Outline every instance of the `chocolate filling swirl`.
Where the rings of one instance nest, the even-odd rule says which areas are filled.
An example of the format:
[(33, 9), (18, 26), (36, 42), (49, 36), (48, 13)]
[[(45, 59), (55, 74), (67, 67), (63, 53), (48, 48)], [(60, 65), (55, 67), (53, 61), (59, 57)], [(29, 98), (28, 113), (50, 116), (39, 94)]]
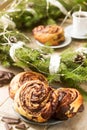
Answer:
[(17, 92), (16, 96), (15, 97), (15, 104), (14, 106), (17, 111), (22, 115), (26, 117), (31, 120), (38, 122), (44, 122), (46, 121), (52, 116), (56, 109), (58, 103), (58, 99), (57, 90), (54, 90), (46, 84), (45, 83), (40, 81), (41, 80), (35, 80), (27, 82), (25, 84), (21, 86)]
[(26, 71), (28, 72), (22, 72), (16, 75), (12, 80), (9, 87), (9, 93), (11, 98), (14, 99), (15, 94), (17, 91), (22, 85), (28, 81), (35, 80), (39, 80), (45, 83), (45, 84), (49, 84), (47, 82), (47, 80), (44, 75), (41, 74), (36, 72), (30, 71)]
[(83, 106), (82, 108), (83, 104), (82, 106), (83, 100), (83, 99), (81, 95), (78, 90), (77, 90), (73, 88), (60, 88), (58, 94), (59, 92), (59, 101), (56, 111), (54, 115), (55, 118), (63, 120), (73, 117), (77, 112), (80, 112), (80, 107), (82, 112), (83, 110)]
[(41, 43), (47, 45), (55, 46), (60, 44), (60, 43), (65, 41), (64, 29), (60, 26), (56, 25), (48, 25), (46, 26), (40, 25), (36, 27), (32, 30), (34, 38)]

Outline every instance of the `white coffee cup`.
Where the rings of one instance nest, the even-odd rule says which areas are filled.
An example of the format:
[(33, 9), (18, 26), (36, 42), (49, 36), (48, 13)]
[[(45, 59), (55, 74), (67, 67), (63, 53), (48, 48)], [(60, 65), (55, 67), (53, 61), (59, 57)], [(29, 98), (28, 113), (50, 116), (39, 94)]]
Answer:
[(85, 11), (76, 11), (78, 12), (74, 12), (72, 15), (73, 20), (72, 29), (72, 33), (77, 36), (83, 36), (87, 35), (87, 12)]

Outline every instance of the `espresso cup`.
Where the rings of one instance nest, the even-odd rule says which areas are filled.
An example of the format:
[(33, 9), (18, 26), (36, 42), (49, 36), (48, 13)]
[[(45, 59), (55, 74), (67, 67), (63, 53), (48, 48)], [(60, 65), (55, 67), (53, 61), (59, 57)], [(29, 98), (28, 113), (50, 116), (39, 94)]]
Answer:
[(83, 36), (87, 35), (87, 12), (83, 11), (76, 11), (78, 12), (74, 12), (72, 15), (73, 20), (72, 29), (72, 33), (77, 36)]

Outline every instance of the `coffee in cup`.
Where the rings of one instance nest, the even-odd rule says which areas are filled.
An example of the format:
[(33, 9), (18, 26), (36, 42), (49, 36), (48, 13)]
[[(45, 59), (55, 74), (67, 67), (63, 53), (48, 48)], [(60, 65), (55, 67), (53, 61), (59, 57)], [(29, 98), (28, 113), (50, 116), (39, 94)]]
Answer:
[(76, 11), (78, 12), (74, 12), (72, 15), (73, 19), (72, 29), (72, 33), (77, 36), (83, 36), (87, 35), (87, 12), (85, 11)]

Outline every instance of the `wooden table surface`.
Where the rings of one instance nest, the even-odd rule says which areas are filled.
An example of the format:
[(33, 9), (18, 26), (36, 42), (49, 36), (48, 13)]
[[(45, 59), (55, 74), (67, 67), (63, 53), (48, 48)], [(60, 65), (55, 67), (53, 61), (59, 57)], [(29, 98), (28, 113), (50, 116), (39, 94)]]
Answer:
[[(47, 126), (42, 126), (29, 124), (25, 123), (28, 128), (26, 129), (29, 130), (87, 130), (87, 102), (84, 102), (84, 108), (85, 108), (83, 112), (82, 113), (78, 113), (77, 115), (70, 119), (62, 122), (55, 125)], [(8, 85), (1, 87), (0, 90), (0, 118), (1, 120), (2, 116), (6, 116), (17, 117), (19, 116), (14, 112), (13, 107), (13, 102), (9, 97), (8, 89)], [(82, 40), (72, 39), (72, 41), (69, 45), (65, 47), (60, 49), (57, 49), (54, 51), (59, 53), (66, 49), (72, 47), (70, 48), (74, 47), (72, 48), (78, 48), (78, 47), (83, 45), (83, 44), (87, 43), (87, 40)], [(0, 66), (0, 70), (4, 70), (14, 72), (16, 74), (20, 72), (20, 70), (19, 69), (15, 69), (14, 71), (14, 68), (9, 70)], [(3, 123), (0, 119), (0, 130), (6, 130), (4, 123), (4, 121)], [(67, 20), (64, 24), (64, 28), (65, 27), (70, 24), (72, 24), (68, 21)], [(18, 130), (15, 127), (15, 125), (12, 125), (13, 129), (12, 127), (12, 130)], [(36, 48), (40, 47), (39, 46), (33, 43), (33, 46)], [(85, 86), (86, 88), (87, 91), (87, 86)], [(32, 43), (30, 46), (32, 47)]]

